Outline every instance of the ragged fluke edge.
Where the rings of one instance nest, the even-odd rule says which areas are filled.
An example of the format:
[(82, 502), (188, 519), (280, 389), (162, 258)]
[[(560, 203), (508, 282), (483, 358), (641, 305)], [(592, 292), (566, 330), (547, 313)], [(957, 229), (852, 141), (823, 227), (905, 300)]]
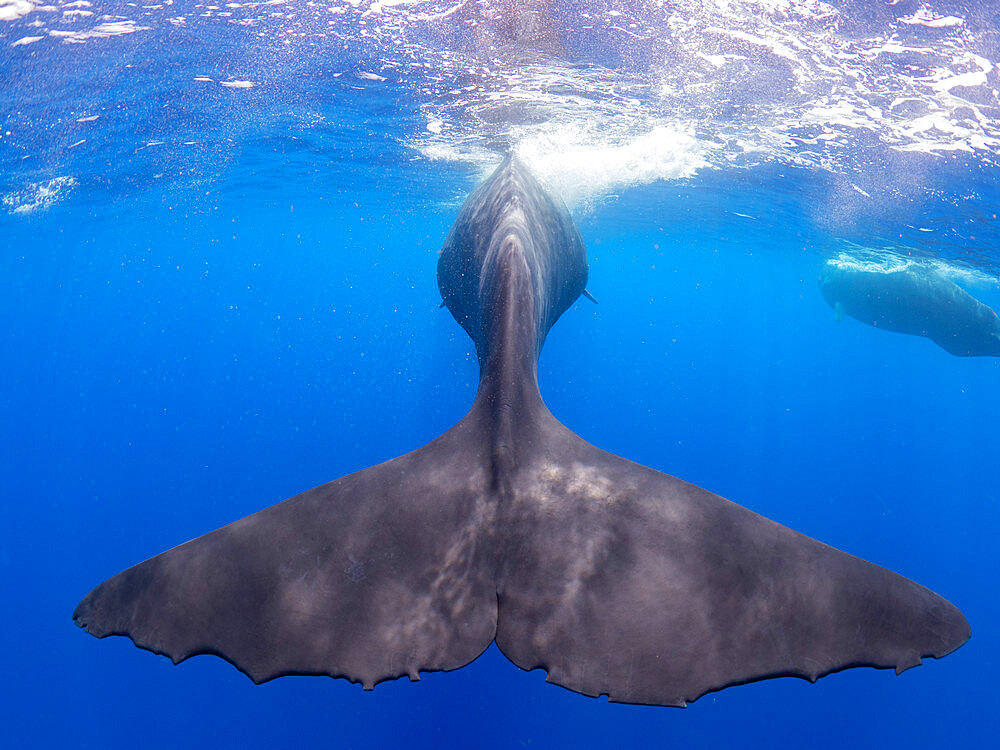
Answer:
[(774, 676), (817, 677), (852, 666), (894, 667), (897, 672), (956, 649), (969, 637), (969, 627), (957, 608), (917, 583), (792, 531), (698, 487), (592, 447), (557, 421), (544, 405), (537, 386), (537, 358), (548, 330), (586, 288), (587, 264), (582, 238), (564, 207), (553, 200), (519, 162), (509, 157), (467, 200), (443, 247), (437, 274), (444, 303), (476, 343), (481, 372), (478, 394), (469, 413), (451, 430), (417, 451), (303, 493), (159, 555), (108, 580), (85, 597), (73, 617), (94, 636), (127, 635), (138, 645), (178, 661), (203, 652), (222, 656), (258, 682), (289, 674), (338, 675), (372, 688), (378, 681), (465, 666), (495, 641), (506, 656), (523, 669), (544, 668), (550, 681), (590, 696), (605, 694), (613, 701), (682, 706), (709, 691)]

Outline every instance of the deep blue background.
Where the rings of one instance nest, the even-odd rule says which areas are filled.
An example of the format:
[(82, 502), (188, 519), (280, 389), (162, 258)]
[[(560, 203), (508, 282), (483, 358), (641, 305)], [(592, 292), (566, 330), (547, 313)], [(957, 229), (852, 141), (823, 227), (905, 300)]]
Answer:
[[(202, 656), (176, 666), (119, 638), (97, 641), (73, 626), (72, 609), (94, 585), (138, 561), (315, 485), (419, 447), (458, 421), (472, 402), (478, 373), (472, 344), (438, 302), (436, 255), (464, 197), (482, 176), (474, 168), (427, 159), (413, 141), (427, 135), (424, 105), (475, 132), (504, 133), (503, 119), (484, 124), (443, 96), (456, 82), (435, 69), (380, 68), (380, 50), (323, 37), (330, 13), (316, 5), (307, 20), (253, 5), (257, 26), (210, 21), (169, 22), (186, 4), (144, 10), (113, 0), (96, 9), (137, 18), (147, 31), (73, 45), (55, 36), (14, 48), (40, 17), (51, 27), (80, 30), (99, 21), (33, 13), (0, 28), (0, 198), (59, 177), (77, 178), (50, 206), (19, 214), (0, 204), (0, 710), (0, 748), (515, 747), (991, 747), (1000, 733), (994, 672), (1000, 645), (995, 531), (1000, 527), (1000, 359), (951, 357), (928, 340), (886, 333), (847, 319), (838, 324), (816, 287), (821, 265), (844, 245), (904, 245), (920, 253), (1000, 272), (997, 169), (992, 153), (925, 155), (886, 148), (876, 133), (858, 131), (866, 149), (844, 156), (844, 170), (793, 169), (772, 154), (738, 168), (716, 164), (692, 177), (621, 190), (575, 212), (592, 261), (590, 288), (601, 304), (579, 301), (552, 330), (540, 362), (542, 394), (556, 416), (591, 443), (707, 488), (809, 535), (911, 577), (953, 601), (967, 615), (974, 636), (959, 652), (901, 675), (855, 668), (815, 683), (783, 678), (709, 694), (685, 710), (617, 705), (573, 694), (511, 665), (493, 648), (462, 671), (379, 685), (370, 694), (342, 680), (288, 677), (257, 687), (220, 658)], [(933, 45), (953, 31), (975, 52), (997, 60), (994, 2), (935, 4), (935, 8), (974, 6), (963, 28), (893, 27), (915, 45)], [(781, 90), (740, 88), (748, 108), (704, 107), (706, 137), (739, 129)], [(914, 12), (918, 2), (857, 4), (843, 34), (878, 35), (880, 18)], [(603, 49), (568, 49), (581, 62), (641, 67), (642, 50), (628, 34)], [(971, 290), (1000, 310), (996, 283)], [(760, 58), (779, 83), (786, 70), (765, 54)], [(219, 81), (246, 78), (253, 89), (225, 89)], [(470, 77), (488, 94), (496, 79)], [(386, 82), (357, 76), (380, 69)]]
[[(118, 638), (96, 641), (73, 627), (71, 610), (92, 586), (130, 564), (314, 485), (418, 447), (458, 420), (472, 401), (477, 371), (469, 340), (437, 302), (435, 255), (475, 175), (415, 163), (397, 195), (340, 173), (266, 192), (219, 180), (208, 190), (134, 192), (119, 201), (89, 201), (84, 191), (42, 213), (3, 216), (0, 436), (4, 500), (0, 512), (5, 671), (0, 717), (9, 747), (147, 747), (582, 746), (666, 743), (690, 746), (971, 746), (989, 744), (999, 729), (991, 674), (1000, 641), (995, 576), (1000, 361), (953, 358), (925, 339), (888, 334), (848, 319), (838, 324), (817, 291), (821, 235), (807, 221), (768, 221), (774, 194), (737, 187), (702, 195), (696, 182), (638, 188), (579, 217), (591, 260), (591, 289), (601, 304), (579, 301), (552, 331), (541, 360), (542, 393), (555, 415), (592, 443), (696, 483), (815, 537), (910, 576), (956, 602), (972, 624), (973, 639), (957, 653), (902, 675), (857, 669), (809, 683), (786, 678), (709, 694), (686, 710), (609, 705), (544, 683), (542, 672), (522, 673), (493, 648), (464, 671), (380, 685), (371, 694), (341, 680), (290, 677), (257, 687), (222, 660), (200, 656), (177, 667)], [(996, 305), (996, 289), (976, 292)]]

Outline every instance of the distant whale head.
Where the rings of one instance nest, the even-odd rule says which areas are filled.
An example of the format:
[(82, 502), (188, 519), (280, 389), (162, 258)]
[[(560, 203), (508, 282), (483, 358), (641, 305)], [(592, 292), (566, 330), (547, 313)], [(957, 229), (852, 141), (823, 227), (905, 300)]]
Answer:
[(954, 356), (1000, 356), (1000, 320), (995, 311), (937, 271), (917, 265), (886, 269), (830, 259), (825, 265), (820, 280), (821, 294), (840, 319), (845, 314), (871, 326), (890, 331), (929, 338)]

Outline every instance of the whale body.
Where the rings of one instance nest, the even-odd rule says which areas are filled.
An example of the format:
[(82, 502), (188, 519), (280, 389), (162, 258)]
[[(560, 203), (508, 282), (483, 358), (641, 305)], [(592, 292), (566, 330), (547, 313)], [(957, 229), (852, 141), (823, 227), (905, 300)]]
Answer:
[(829, 260), (825, 265), (820, 281), (822, 296), (841, 318), (845, 314), (869, 325), (886, 330), (929, 338), (948, 352), (957, 356), (1000, 356), (1000, 320), (994, 310), (981, 302), (950, 280), (935, 271), (912, 266), (889, 270), (876, 270)]
[(682, 480), (607, 453), (578, 437), (550, 414), (539, 393), (536, 362), (548, 330), (584, 291), (588, 273), (584, 243), (568, 213), (516, 159), (508, 158), (465, 202), (443, 248), (437, 270), (443, 302), (475, 343), (480, 366), (479, 389), (469, 413), (445, 434), (411, 453), (318, 487), (149, 559), (105, 581), (84, 598), (73, 615), (76, 623), (97, 637), (121, 635), (176, 662), (197, 654), (221, 655), (257, 682), (292, 674), (341, 676), (371, 689), (379, 681), (464, 666), (495, 641), (506, 657), (525, 670), (543, 668), (549, 681), (590, 696), (607, 695), (612, 701), (679, 706), (722, 687), (785, 675), (810, 679), (855, 665), (906, 670), (928, 656), (943, 657), (966, 641), (970, 628), (959, 610), (935, 593), (894, 573), (818, 542)]

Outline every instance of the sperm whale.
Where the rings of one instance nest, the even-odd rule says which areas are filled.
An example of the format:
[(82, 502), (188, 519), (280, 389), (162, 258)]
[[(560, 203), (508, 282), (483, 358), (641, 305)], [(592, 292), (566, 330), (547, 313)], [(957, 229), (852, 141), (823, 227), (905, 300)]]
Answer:
[(885, 330), (929, 338), (954, 356), (1000, 356), (1000, 320), (994, 310), (936, 271), (912, 266), (888, 270), (866, 268), (831, 260), (826, 263), (820, 281), (821, 293), (839, 318), (848, 315), (864, 323)]
[(544, 668), (549, 681), (584, 694), (629, 703), (683, 706), (709, 691), (775, 676), (818, 677), (851, 666), (895, 668), (897, 672), (951, 652), (969, 638), (969, 626), (959, 610), (935, 593), (899, 575), (815, 541), (692, 484), (605, 452), (572, 433), (549, 412), (538, 390), (537, 360), (549, 329), (585, 290), (589, 270), (582, 237), (567, 212), (517, 159), (510, 157), (466, 200), (441, 250), (437, 277), (444, 304), (475, 343), (481, 373), (477, 394), (468, 415), (437, 439), (406, 455), (324, 484), (153, 557), (105, 581), (85, 597), (74, 613), (76, 623), (95, 636), (126, 635), (137, 645), (179, 662), (199, 653), (220, 655), (258, 683), (290, 674), (341, 676), (369, 688), (384, 680), (462, 667), (493, 643), (521, 669)]

